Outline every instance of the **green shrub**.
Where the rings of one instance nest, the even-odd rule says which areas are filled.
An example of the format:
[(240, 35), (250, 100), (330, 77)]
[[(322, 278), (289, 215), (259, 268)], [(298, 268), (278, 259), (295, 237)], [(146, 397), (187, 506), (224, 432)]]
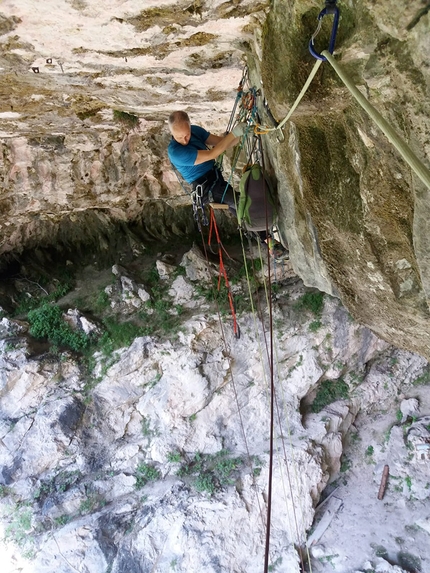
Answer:
[(11, 540), (21, 547), (27, 542), (29, 536), (29, 532), (32, 526), (32, 515), (31, 510), (17, 507), (12, 516), (12, 520), (6, 528), (4, 538), (7, 540)]
[(181, 462), (182, 458), (182, 456), (180, 452), (176, 451), (171, 451), (173, 452), (169, 452), (167, 456), (167, 460), (171, 463), (177, 463)]
[(36, 338), (46, 338), (51, 343), (58, 346), (65, 346), (75, 351), (83, 351), (89, 344), (89, 338), (85, 333), (77, 331), (73, 331), (69, 325), (64, 321), (62, 311), (59, 306), (45, 303), (41, 306), (28, 312), (28, 318), (30, 325), (30, 334)]
[(245, 462), (240, 458), (230, 458), (230, 451), (222, 449), (214, 455), (197, 453), (182, 464), (177, 473), (178, 477), (185, 477), (190, 476), (193, 478), (191, 483), (197, 491), (212, 494), (220, 489), (224, 486), (234, 483), (240, 469)]
[(317, 317), (321, 315), (323, 309), (324, 303), (324, 293), (320, 292), (308, 292), (301, 296), (294, 305), (294, 309), (299, 310), (303, 310), (312, 312)]
[(321, 328), (322, 324), (323, 323), (319, 320), (314, 320), (316, 321), (311, 322), (308, 327), (310, 332), (315, 332)]
[(140, 336), (144, 335), (143, 329), (132, 322), (119, 322), (112, 318), (107, 318), (103, 321), (106, 330), (100, 338), (99, 345), (104, 355), (110, 355), (115, 350), (119, 348), (130, 346), (134, 339)]
[(161, 473), (153, 466), (149, 464), (142, 463), (137, 466), (136, 482), (135, 487), (138, 489), (140, 489), (146, 485), (150, 481), (154, 481), (161, 478)]
[(348, 398), (349, 388), (342, 378), (337, 380), (327, 380), (322, 382), (318, 388), (315, 398), (312, 404), (312, 412), (316, 413), (321, 411), (325, 406), (338, 400)]
[(216, 490), (216, 485), (214, 477), (210, 472), (204, 472), (206, 473), (199, 474), (196, 478), (194, 484), (195, 489), (200, 492), (206, 492), (212, 495)]

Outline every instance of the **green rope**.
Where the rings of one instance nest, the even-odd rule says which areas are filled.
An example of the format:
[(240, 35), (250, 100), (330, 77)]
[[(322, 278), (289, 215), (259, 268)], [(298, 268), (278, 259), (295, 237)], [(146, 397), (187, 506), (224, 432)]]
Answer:
[(379, 127), (420, 179), (430, 190), (430, 171), (413, 152), (406, 142), (400, 137), (394, 129), (369, 102), (357, 88), (353, 83), (350, 77), (329, 52), (326, 49), (322, 54), (332, 66), (352, 95)]

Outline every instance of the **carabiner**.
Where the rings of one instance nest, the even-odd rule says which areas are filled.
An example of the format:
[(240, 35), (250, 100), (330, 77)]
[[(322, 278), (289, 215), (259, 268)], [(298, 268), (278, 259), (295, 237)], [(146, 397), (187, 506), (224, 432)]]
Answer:
[(334, 17), (333, 22), (328, 51), (331, 55), (334, 51), (336, 36), (338, 27), (340, 10), (336, 5), (336, 0), (326, 0), (326, 7), (322, 10), (318, 16), (318, 26), (309, 43), (309, 50), (313, 57), (326, 62), (326, 58), (317, 52), (314, 48), (314, 41), (321, 28), (322, 22), (323, 17), (329, 14), (333, 14)]

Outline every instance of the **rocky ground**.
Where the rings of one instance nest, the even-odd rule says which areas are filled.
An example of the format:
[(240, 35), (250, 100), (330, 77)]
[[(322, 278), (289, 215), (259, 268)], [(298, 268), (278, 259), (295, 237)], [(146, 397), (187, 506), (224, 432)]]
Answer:
[[(269, 313), (262, 286), (269, 273), (265, 257), (259, 271), (258, 249), (254, 244), (255, 272), (250, 271), (255, 313), (251, 309), (243, 262), (231, 261), (227, 264), (236, 301), (241, 337), (235, 338), (225, 298), (216, 299), (210, 280), (217, 275), (216, 256), (207, 261), (199, 248), (185, 245), (174, 256), (160, 245), (152, 252), (141, 245), (119, 257), (113, 268), (96, 261), (70, 272), (77, 265), (70, 260), (68, 289), (51, 275), (50, 284), (28, 273), (10, 278), (9, 293), (15, 304), (1, 320), (1, 352), (0, 427), (2, 566), (4, 571), (116, 573), (156, 571), (259, 572), (263, 570), (269, 470)], [(338, 300), (303, 286), (287, 261), (272, 268), (273, 323), (275, 406), (275, 443), (270, 570), (290, 573), (304, 568), (320, 572), (427, 571), (430, 528), (426, 511), (429, 493), (429, 364), (419, 356), (393, 348), (354, 321)], [(65, 323), (44, 312), (29, 311), (24, 302), (39, 310), (43, 300), (58, 304), (72, 330), (62, 330)], [(387, 489), (382, 502), (377, 499), (384, 464), (390, 465)]]

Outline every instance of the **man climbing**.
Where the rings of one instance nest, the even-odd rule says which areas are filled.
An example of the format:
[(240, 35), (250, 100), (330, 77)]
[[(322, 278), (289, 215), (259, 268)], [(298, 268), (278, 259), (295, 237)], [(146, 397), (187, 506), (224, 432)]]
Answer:
[[(221, 172), (215, 163), (215, 159), (228, 149), (236, 145), (247, 129), (246, 123), (240, 123), (229, 133), (222, 137), (212, 134), (200, 126), (192, 125), (187, 113), (183, 111), (175, 111), (169, 117), (169, 127), (172, 137), (168, 147), (168, 155), (171, 162), (187, 183), (191, 184), (194, 191), (199, 188), (205, 202), (210, 201), (227, 204), (232, 212), (236, 213), (236, 203), (233, 188), (224, 179)], [(270, 252), (277, 258), (285, 258), (288, 254), (287, 250), (264, 231), (257, 232), (261, 240), (269, 244)]]
[(183, 111), (174, 111), (169, 118), (169, 128), (172, 135), (172, 139), (168, 147), (168, 155), (171, 162), (185, 180), (192, 185), (193, 191), (200, 185), (202, 190), (204, 199), (229, 205), (230, 209), (235, 212), (235, 202), (232, 188), (224, 179), (214, 160), (228, 149), (236, 145), (246, 129), (246, 124), (239, 124), (229, 133), (223, 137), (212, 134), (199, 126), (191, 125), (188, 114)]

